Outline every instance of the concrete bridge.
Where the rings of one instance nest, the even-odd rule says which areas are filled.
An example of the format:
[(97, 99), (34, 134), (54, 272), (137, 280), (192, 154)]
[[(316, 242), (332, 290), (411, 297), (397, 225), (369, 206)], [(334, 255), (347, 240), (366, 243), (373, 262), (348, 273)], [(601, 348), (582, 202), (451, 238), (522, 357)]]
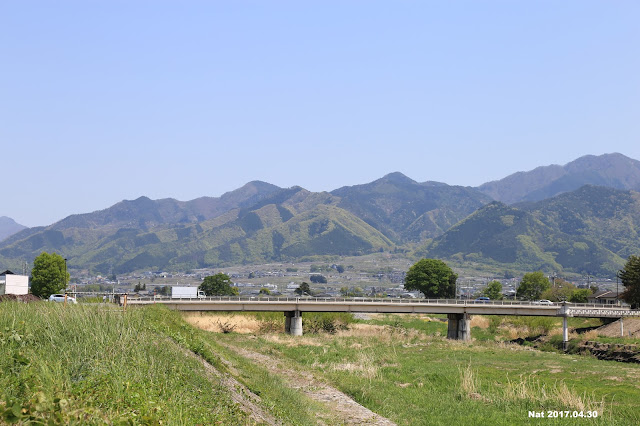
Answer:
[[(632, 310), (627, 307), (611, 305), (561, 303), (555, 304), (539, 304), (535, 302), (513, 301), (498, 301), (482, 302), (467, 300), (439, 299), (392, 299), (358, 298), (329, 298), (253, 297), (213, 297), (186, 299), (175, 299), (159, 297), (130, 297), (126, 296), (120, 299), (121, 304), (136, 305), (163, 304), (172, 309), (184, 311), (284, 311), (286, 332), (295, 335), (303, 335), (302, 320), (302, 312), (396, 313), (447, 314), (448, 322), (447, 337), (451, 339), (470, 340), (470, 315), (506, 315), (563, 317), (563, 342), (568, 342), (568, 333), (567, 318), (574, 317), (613, 318), (640, 317), (640, 310)], [(621, 320), (621, 334), (623, 325)]]

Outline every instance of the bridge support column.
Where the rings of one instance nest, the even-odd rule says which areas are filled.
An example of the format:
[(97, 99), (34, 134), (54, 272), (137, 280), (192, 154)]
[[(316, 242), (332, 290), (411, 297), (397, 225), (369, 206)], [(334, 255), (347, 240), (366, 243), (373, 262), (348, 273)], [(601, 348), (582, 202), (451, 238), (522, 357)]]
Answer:
[(285, 331), (286, 333), (290, 333), (291, 327), (291, 317), (293, 313), (291, 312), (284, 312), (285, 320)]
[(463, 314), (447, 314), (448, 322), (448, 327), (447, 338), (457, 340), (470, 340), (471, 336), (470, 335), (471, 326), (470, 328), (470, 315), (465, 313)]
[(620, 336), (623, 337), (624, 337), (624, 326), (623, 321), (624, 317), (621, 317), (619, 321), (620, 323)]
[(303, 336), (302, 319), (302, 311), (289, 311), (284, 313), (285, 317), (285, 332), (294, 336)]
[(568, 321), (567, 316), (563, 317), (563, 349), (565, 352), (568, 348)]

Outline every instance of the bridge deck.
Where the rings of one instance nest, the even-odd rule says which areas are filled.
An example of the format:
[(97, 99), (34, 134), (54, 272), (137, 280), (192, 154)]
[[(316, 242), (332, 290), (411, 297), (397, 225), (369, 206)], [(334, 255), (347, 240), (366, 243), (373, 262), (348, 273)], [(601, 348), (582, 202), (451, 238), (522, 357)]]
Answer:
[(198, 299), (142, 298), (128, 298), (127, 305), (164, 304), (173, 309), (185, 311), (269, 311), (334, 312), (391, 313), (454, 314), (506, 315), (572, 317), (613, 317), (640, 316), (640, 311), (618, 306), (608, 306), (589, 304), (558, 304), (546, 305), (517, 301), (497, 301), (485, 303), (463, 300), (421, 299), (312, 298), (280, 298), (266, 297), (262, 298), (242, 297), (210, 297)]

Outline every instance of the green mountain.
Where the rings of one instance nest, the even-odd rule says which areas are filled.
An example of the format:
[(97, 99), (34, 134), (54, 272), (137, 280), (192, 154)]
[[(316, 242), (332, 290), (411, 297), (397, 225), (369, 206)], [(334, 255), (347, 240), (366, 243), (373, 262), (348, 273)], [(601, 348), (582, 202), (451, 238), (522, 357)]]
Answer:
[(473, 262), (508, 269), (558, 271), (610, 275), (622, 266), (628, 255), (640, 253), (640, 193), (589, 185), (538, 202), (523, 202), (510, 206), (494, 201), (474, 188), (451, 186), (436, 182), (418, 183), (399, 173), (392, 173), (371, 183), (341, 188), (332, 192), (313, 193), (299, 187), (285, 189), (263, 182), (253, 182), (218, 198), (204, 197), (184, 202), (172, 199), (152, 200), (146, 197), (120, 202), (105, 210), (70, 216), (50, 226), (25, 229), (10, 236), (0, 243), (0, 266), (19, 269), (24, 261), (30, 262), (43, 251), (56, 252), (66, 257), (71, 268), (103, 273), (111, 271), (121, 273), (144, 269), (169, 269), (176, 270), (289, 260), (320, 255), (355, 255), (398, 249), (408, 251), (421, 243), (418, 255), (447, 259), (461, 263)]
[(111, 270), (120, 273), (143, 269), (186, 269), (204, 267), (218, 267), (230, 264), (263, 262), (312, 255), (344, 255), (363, 254), (391, 248), (392, 242), (365, 222), (337, 206), (339, 199), (327, 193), (314, 193), (295, 187), (274, 192), (262, 193), (251, 206), (247, 207), (249, 197), (240, 197), (227, 206), (236, 206), (224, 212), (208, 207), (209, 218), (198, 220), (198, 215), (204, 214), (202, 206), (194, 207), (192, 202), (183, 203), (172, 200), (153, 201), (143, 197), (133, 201), (125, 201), (105, 210), (85, 215), (72, 216), (49, 227), (25, 233), (23, 239), (14, 236), (13, 243), (0, 246), (0, 257), (6, 262), (17, 259), (32, 259), (42, 251), (55, 251), (67, 257), (71, 268), (84, 269), (105, 273)]
[(340, 188), (330, 193), (340, 198), (339, 206), (359, 217), (397, 243), (422, 241), (440, 235), (452, 226), (491, 200), (473, 188), (448, 185), (434, 182), (418, 183), (400, 173), (395, 172), (368, 184)]
[(624, 190), (640, 190), (640, 161), (635, 160), (618, 153), (596, 156), (590, 155), (581, 157), (563, 166), (555, 165), (539, 167), (531, 171), (515, 173), (500, 180), (486, 183), (476, 189), (496, 200), (509, 204), (525, 201), (537, 201), (550, 198), (562, 193), (573, 191), (587, 184), (607, 187)]
[(515, 206), (529, 212), (535, 217), (546, 224), (566, 234), (590, 239), (596, 241), (604, 247), (623, 258), (640, 253), (640, 193), (633, 191), (623, 191), (610, 188), (586, 185), (578, 190), (535, 203), (526, 203)]
[(494, 202), (479, 210), (427, 245), (420, 253), (426, 256), (449, 259), (459, 262), (475, 262), (491, 264), (495, 266), (524, 270), (561, 271), (602, 275), (611, 275), (623, 265), (624, 259), (612, 251), (601, 241), (579, 233), (570, 234), (562, 231), (553, 223), (547, 223), (537, 217), (539, 215), (529, 211), (508, 206), (498, 202)]

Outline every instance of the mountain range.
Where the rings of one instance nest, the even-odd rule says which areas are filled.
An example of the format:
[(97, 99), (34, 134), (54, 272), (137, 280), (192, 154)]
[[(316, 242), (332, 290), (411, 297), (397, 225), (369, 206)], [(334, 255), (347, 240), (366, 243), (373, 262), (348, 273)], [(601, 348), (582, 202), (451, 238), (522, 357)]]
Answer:
[(26, 228), (25, 226), (19, 224), (12, 219), (3, 215), (0, 219), (0, 241), (1, 241), (14, 234)]
[(9, 268), (31, 260), (42, 251), (57, 252), (66, 256), (70, 268), (98, 273), (114, 272), (121, 273), (144, 269), (167, 269), (176, 270), (289, 260), (328, 255), (358, 255), (381, 251), (405, 252), (409, 256), (439, 257), (460, 265), (477, 264), (521, 270), (548, 270), (607, 275), (619, 269), (628, 255), (640, 252), (637, 236), (640, 228), (640, 162), (618, 154), (582, 157), (564, 166), (548, 166), (516, 174), (475, 188), (454, 186), (436, 182), (417, 182), (399, 173), (391, 173), (371, 183), (340, 188), (330, 192), (310, 192), (300, 187), (284, 188), (260, 181), (251, 182), (218, 198), (204, 197), (184, 202), (172, 199), (152, 200), (146, 197), (121, 202), (104, 210), (70, 216), (49, 226), (23, 229), (0, 241), (0, 265)]

